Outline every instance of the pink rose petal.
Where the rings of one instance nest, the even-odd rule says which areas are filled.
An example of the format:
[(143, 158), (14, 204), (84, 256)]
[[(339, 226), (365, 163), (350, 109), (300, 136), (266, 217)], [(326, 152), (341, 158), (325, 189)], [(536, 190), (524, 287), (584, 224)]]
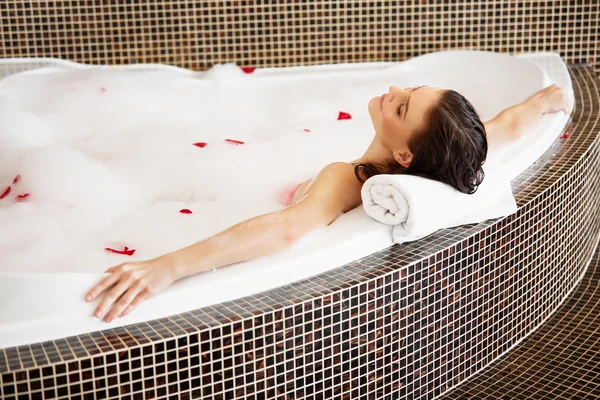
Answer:
[(338, 120), (348, 120), (352, 118), (350, 114), (340, 111), (338, 116)]
[(128, 256), (132, 256), (135, 252), (137, 250), (133, 249), (130, 249), (126, 246), (124, 246), (124, 250), (118, 250), (107, 247), (105, 247), (105, 250), (118, 254), (126, 255)]
[(304, 129), (304, 132), (310, 132), (312, 131), (308, 129)]
[(29, 197), (30, 195), (29, 193), (25, 193), (27, 194), (18, 195), (15, 200), (18, 201), (22, 201)]
[(9, 185), (5, 190), (0, 196), (0, 199), (2, 199), (9, 195), (11, 191), (11, 187)]
[(231, 139), (225, 139), (225, 141), (233, 144), (238, 145), (245, 144), (245, 142), (241, 141), (239, 141)]

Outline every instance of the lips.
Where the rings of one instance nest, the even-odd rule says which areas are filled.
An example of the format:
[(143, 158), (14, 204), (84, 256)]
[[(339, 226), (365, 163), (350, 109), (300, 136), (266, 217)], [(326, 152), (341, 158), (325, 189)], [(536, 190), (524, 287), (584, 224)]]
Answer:
[(383, 94), (380, 98), (380, 105), (381, 109), (383, 108), (383, 104), (386, 94)]

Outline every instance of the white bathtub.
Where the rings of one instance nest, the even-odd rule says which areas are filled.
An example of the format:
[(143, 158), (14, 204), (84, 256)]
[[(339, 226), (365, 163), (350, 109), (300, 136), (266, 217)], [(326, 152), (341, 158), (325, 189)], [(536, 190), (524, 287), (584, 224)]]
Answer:
[[(0, 348), (50, 340), (159, 318), (238, 298), (278, 287), (324, 272), (388, 247), (392, 245), (391, 229), (370, 219), (361, 207), (346, 214), (329, 227), (320, 239), (283, 253), (222, 268), (177, 282), (165, 292), (146, 301), (132, 314), (108, 324), (92, 316), (94, 305), (82, 300), (84, 293), (103, 276), (98, 273), (64, 273), (50, 271), (41, 273), (0, 272)], [(489, 120), (505, 107), (519, 102), (552, 82), (556, 82), (567, 90), (572, 101), (573, 97), (570, 78), (566, 67), (556, 54), (537, 54), (514, 57), (492, 53), (460, 51), (430, 54), (401, 63), (376, 63), (256, 70), (255, 75), (258, 79), (288, 81), (343, 74), (353, 75), (380, 74), (384, 80), (391, 76), (402, 76), (402, 81), (454, 89), (465, 95), (477, 108), (483, 121)], [(502, 154), (512, 177), (516, 177), (540, 157), (557, 138), (569, 118), (561, 112), (543, 117), (522, 141), (504, 149)], [(89, 68), (81, 65), (55, 60), (5, 60), (0, 63), (0, 71), (4, 68), (12, 70), (32, 62), (64, 68)], [(196, 73), (171, 67), (130, 66), (108, 68), (153, 68), (202, 77), (204, 73)]]

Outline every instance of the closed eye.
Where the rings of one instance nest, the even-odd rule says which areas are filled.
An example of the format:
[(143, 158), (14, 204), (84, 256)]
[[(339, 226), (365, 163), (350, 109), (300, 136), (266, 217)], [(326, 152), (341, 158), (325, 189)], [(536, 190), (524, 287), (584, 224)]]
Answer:
[[(406, 102), (406, 103), (399, 105), (396, 111), (399, 116), (401, 115), (401, 108), (402, 106), (406, 106), (405, 114), (404, 115), (404, 119), (406, 119), (406, 114), (408, 110), (410, 98), (410, 96), (409, 96)], [(420, 88), (425, 86), (427, 85), (422, 85), (415, 88), (412, 88), (411, 93), (413, 93)]]
[(399, 117), (401, 114), (401, 108), (407, 104), (405, 103), (398, 105), (396, 112)]

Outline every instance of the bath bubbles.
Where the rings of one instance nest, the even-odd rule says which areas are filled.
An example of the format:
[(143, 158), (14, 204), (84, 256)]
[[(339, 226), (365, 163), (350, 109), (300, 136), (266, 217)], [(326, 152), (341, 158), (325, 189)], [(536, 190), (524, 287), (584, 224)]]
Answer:
[(19, 183), (20, 192), (30, 193), (30, 201), (45, 204), (54, 204), (69, 208), (87, 209), (91, 212), (98, 213), (110, 218), (125, 214), (136, 206), (136, 194), (118, 177), (107, 167), (62, 144), (58, 144), (41, 148), (31, 149), (23, 152), (12, 167), (12, 175), (21, 175), (23, 179)]
[(22, 108), (12, 99), (7, 95), (0, 92), (0, 149), (4, 150), (11, 149), (24, 149), (45, 146), (55, 142), (55, 135), (51, 128), (46, 124), (36, 115)]
[[(373, 128), (367, 112), (369, 97), (351, 98), (358, 86), (346, 78), (318, 77), (286, 80), (276, 79), (259, 80), (258, 75), (246, 74), (235, 64), (216, 65), (208, 73), (195, 76), (173, 72), (92, 68), (72, 71), (48, 69), (13, 75), (1, 81), (5, 107), (0, 110), (0, 126), (16, 126), (12, 134), (0, 137), (14, 145), (0, 147), (0, 192), (19, 174), (21, 181), (12, 187), (11, 195), (0, 201), (0, 223), (5, 234), (0, 234), (0, 271), (101, 272), (122, 262), (150, 259), (200, 241), (247, 219), (284, 209), (278, 198), (281, 192), (316, 176), (325, 165), (338, 161), (351, 161), (361, 156), (373, 137)], [(365, 75), (359, 90), (377, 95), (381, 84), (373, 76)], [(137, 250), (130, 256), (105, 251), (109, 244)], [(351, 114), (352, 120), (337, 121), (339, 111)], [(19, 203), (15, 196), (23, 192), (31, 195)], [(314, 234), (307, 241), (321, 240), (319, 234)], [(179, 213), (183, 209), (193, 210), (191, 214)]]
[(245, 80), (249, 79), (246, 73), (238, 66), (234, 63), (227, 63), (223, 64), (215, 64), (211, 69), (207, 71), (204, 78), (213, 82), (214, 84), (222, 86), (231, 86), (237, 83), (243, 82)]

